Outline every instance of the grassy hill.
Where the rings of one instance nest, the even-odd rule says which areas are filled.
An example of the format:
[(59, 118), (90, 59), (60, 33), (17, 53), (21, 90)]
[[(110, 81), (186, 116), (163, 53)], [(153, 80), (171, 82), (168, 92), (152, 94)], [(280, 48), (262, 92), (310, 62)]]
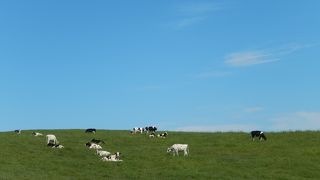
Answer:
[[(83, 179), (311, 179), (320, 179), (320, 132), (301, 132), (267, 133), (268, 141), (264, 142), (252, 142), (247, 133), (193, 133), (169, 132), (169, 137), (165, 139), (156, 138), (152, 139), (143, 134), (132, 135), (127, 131), (116, 131), (98, 130), (96, 134), (87, 134), (82, 130), (39, 130), (38, 132), (55, 134), (60, 142), (66, 148), (62, 149), (53, 149), (46, 147), (45, 137), (33, 137), (30, 131), (23, 131), (21, 135), (17, 135), (11, 132), (0, 133), (0, 179), (74, 179), (78, 180)], [(123, 162), (102, 162), (93, 151), (86, 148), (84, 144), (93, 138), (102, 139), (107, 143), (102, 147), (110, 152), (121, 151)], [(190, 147), (190, 157), (175, 157), (166, 153), (166, 148), (175, 143), (187, 143)]]

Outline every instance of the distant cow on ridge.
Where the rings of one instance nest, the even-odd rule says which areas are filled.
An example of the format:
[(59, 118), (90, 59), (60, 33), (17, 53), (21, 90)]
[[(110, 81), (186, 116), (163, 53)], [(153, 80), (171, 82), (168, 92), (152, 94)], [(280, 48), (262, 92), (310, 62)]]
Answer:
[(148, 133), (155, 133), (157, 131), (157, 127), (153, 126), (148, 126), (150, 127), (145, 127), (145, 129), (147, 132)]
[(264, 132), (260, 131), (251, 131), (251, 135), (252, 141), (256, 140), (254, 139), (257, 138), (261, 141), (262, 140), (267, 140), (266, 136), (265, 136)]
[(94, 128), (88, 128), (90, 129), (86, 129), (85, 132), (86, 133), (96, 133), (96, 129)]

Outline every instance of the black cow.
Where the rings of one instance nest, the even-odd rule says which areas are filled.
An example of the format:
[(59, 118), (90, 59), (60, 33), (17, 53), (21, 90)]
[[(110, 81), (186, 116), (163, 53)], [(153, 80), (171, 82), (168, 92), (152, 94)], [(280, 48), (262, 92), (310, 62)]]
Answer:
[(261, 141), (262, 140), (267, 140), (266, 136), (265, 136), (264, 132), (260, 131), (251, 131), (251, 137), (254, 142), (255, 138), (257, 138)]
[(91, 143), (100, 144), (100, 143), (105, 144), (105, 142), (103, 140), (93, 139), (92, 138)]
[(85, 133), (96, 133), (96, 129), (94, 128), (88, 128), (90, 129), (86, 129)]
[(145, 129), (147, 132), (148, 133), (155, 133), (157, 129), (157, 127), (153, 126), (148, 126), (150, 127), (145, 127)]

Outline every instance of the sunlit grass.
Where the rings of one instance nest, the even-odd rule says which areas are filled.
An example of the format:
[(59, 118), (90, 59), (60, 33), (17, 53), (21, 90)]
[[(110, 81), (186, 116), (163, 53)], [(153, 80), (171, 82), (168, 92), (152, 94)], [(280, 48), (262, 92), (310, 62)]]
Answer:
[[(306, 179), (311, 178), (320, 179), (320, 132), (300, 132), (266, 133), (269, 141), (263, 142), (252, 142), (248, 134), (244, 133), (193, 133), (169, 132), (168, 139), (150, 138), (143, 134), (132, 135), (127, 131), (110, 131), (98, 130), (96, 134), (87, 134), (82, 130), (37, 130), (42, 133), (47, 134), (51, 133), (56, 135), (61, 144), (66, 147), (62, 149), (51, 149), (46, 146), (45, 137), (33, 137), (30, 131), (23, 131), (21, 135), (17, 135), (11, 132), (0, 133), (0, 179), (105, 179), (109, 178), (114, 179), (229, 179)], [(107, 143), (102, 147), (109, 152), (121, 151), (123, 162), (102, 162), (95, 152), (86, 148), (84, 144), (93, 138), (102, 139)], [(181, 156), (175, 157), (166, 153), (166, 148), (175, 143), (188, 143), (190, 148), (190, 157)]]

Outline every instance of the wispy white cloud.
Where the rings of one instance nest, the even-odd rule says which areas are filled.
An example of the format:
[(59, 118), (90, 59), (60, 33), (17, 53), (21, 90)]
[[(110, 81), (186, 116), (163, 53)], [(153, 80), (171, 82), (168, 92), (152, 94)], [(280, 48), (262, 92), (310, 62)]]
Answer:
[(264, 108), (262, 107), (248, 107), (243, 110), (248, 113), (253, 113), (258, 112), (264, 110)]
[(220, 4), (204, 2), (198, 2), (196, 3), (185, 3), (180, 5), (177, 9), (177, 11), (178, 15), (179, 13), (180, 19), (173, 23), (175, 29), (181, 29), (194, 25), (198, 24), (206, 20), (210, 13), (221, 9), (221, 5)]
[(304, 45), (298, 44), (288, 44), (282, 46), (278, 48), (269, 49), (257, 50), (251, 50), (247, 51), (230, 53), (231, 54), (226, 55), (224, 62), (227, 65), (233, 67), (243, 67), (255, 65), (260, 64), (271, 63), (277, 61), (279, 61), (284, 56), (295, 52), (301, 49), (312, 47), (318, 45), (316, 44), (308, 44)]
[(271, 119), (272, 126), (272, 130), (282, 131), (285, 130), (320, 130), (320, 112), (308, 112), (303, 111), (299, 112), (296, 112), (287, 114), (274, 118)]
[(280, 60), (273, 57), (272, 56), (272, 55), (265, 52), (259, 51), (246, 51), (248, 52), (244, 52), (232, 53), (226, 56), (225, 63), (230, 66), (237, 67), (249, 66), (254, 65), (268, 63)]
[(207, 125), (209, 126), (203, 125), (198, 125), (181, 127), (177, 128), (176, 131), (180, 131), (195, 132), (231, 132), (229, 131), (236, 132), (242, 131), (244, 132), (248, 132), (259, 128), (255, 125), (249, 124), (226, 124), (224, 125)]
[(200, 73), (195, 75), (194, 77), (198, 79), (205, 79), (210, 78), (225, 77), (230, 75), (233, 73), (226, 71), (209, 71), (211, 72), (206, 72)]
[(181, 29), (195, 24), (199, 23), (205, 19), (204, 17), (191, 17), (189, 18), (185, 18), (180, 20), (176, 23), (176, 27), (177, 29)]
[(185, 14), (189, 14), (193, 15), (198, 14), (202, 14), (214, 11), (220, 10), (221, 8), (221, 4), (214, 3), (210, 2), (204, 2), (200, 3), (188, 3), (181, 5), (178, 7), (178, 11)]

